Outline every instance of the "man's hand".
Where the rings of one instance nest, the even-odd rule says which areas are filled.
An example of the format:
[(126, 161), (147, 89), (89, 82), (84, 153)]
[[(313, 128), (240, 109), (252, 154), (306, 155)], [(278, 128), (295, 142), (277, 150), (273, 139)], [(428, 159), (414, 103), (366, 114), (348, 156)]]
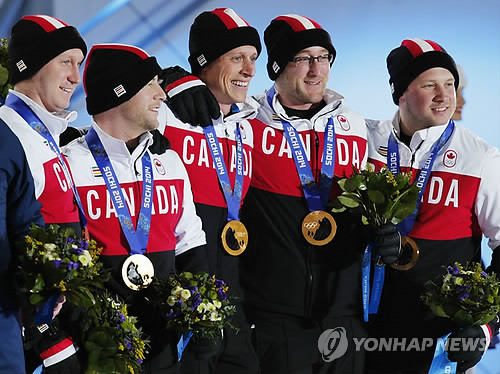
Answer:
[(166, 150), (170, 149), (170, 143), (168, 139), (162, 134), (161, 135), (160, 131), (157, 129), (150, 131), (153, 136), (153, 143), (149, 146), (149, 150), (151, 153), (160, 155), (164, 153), (165, 153)]
[(220, 107), (215, 97), (205, 84), (201, 80), (195, 76), (190, 74), (179, 66), (175, 66), (163, 70), (159, 77), (159, 83), (166, 93), (167, 97), (165, 101), (170, 108), (174, 113), (182, 122), (205, 127), (212, 124), (212, 119), (217, 119), (220, 115)]
[(390, 223), (386, 223), (386, 224), (378, 228), (374, 231), (375, 254), (381, 256), (381, 260), (386, 264), (389, 265), (393, 264), (397, 262), (399, 258), (401, 250), (401, 237), (399, 232), (397, 228), (394, 224)]
[(457, 372), (464, 372), (478, 363), (481, 359), (483, 354), (488, 347), (492, 337), (499, 333), (498, 331), (500, 324), (498, 315), (495, 319), (486, 325), (466, 327), (452, 333), (448, 338), (449, 343), (448, 348), (448, 359), (451, 361), (457, 362)]
[(25, 350), (34, 349), (43, 362), (43, 373), (50, 374), (79, 374), (84, 371), (80, 364), (77, 354), (78, 349), (72, 338), (67, 335), (64, 331), (60, 330), (57, 321), (48, 325), (46, 324), (35, 327), (28, 328), (25, 332)]

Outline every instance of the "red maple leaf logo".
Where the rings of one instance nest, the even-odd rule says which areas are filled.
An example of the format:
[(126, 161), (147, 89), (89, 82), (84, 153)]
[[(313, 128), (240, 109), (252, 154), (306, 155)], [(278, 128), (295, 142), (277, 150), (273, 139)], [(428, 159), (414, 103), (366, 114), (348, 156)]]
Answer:
[(447, 156), (447, 158), (452, 159), (454, 159), (456, 156), (452, 153), (448, 153)]

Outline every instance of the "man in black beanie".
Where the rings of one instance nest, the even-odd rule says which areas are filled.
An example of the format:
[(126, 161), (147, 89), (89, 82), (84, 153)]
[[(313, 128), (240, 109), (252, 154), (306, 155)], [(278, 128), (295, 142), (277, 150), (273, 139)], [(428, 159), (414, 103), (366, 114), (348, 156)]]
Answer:
[[(182, 372), (188, 374), (201, 373), (259, 373), (258, 359), (252, 345), (250, 325), (243, 314), (243, 297), (239, 280), (240, 259), (251, 237), (245, 238), (243, 244), (235, 238), (246, 233), (239, 220), (240, 206), (249, 187), (252, 174), (253, 133), (250, 118), (255, 117), (255, 108), (245, 103), (248, 87), (255, 73), (255, 63), (261, 51), (261, 45), (258, 32), (233, 10), (229, 8), (219, 8), (199, 14), (191, 26), (189, 40), (189, 61), (193, 75), (183, 80), (175, 77), (176, 72), (182, 74), (178, 68), (166, 68), (164, 86), (169, 99), (182, 94), (183, 87), (195, 87), (215, 98), (216, 114), (192, 125), (181, 122), (168, 110), (166, 121), (160, 122), (160, 129), (165, 125), (164, 134), (171, 141), (172, 149), (178, 152), (185, 165), (191, 180), (195, 204), (207, 236), (207, 254), (210, 272), (228, 284), (230, 295), (235, 296), (236, 313), (231, 322), (239, 331), (228, 328), (224, 329), (218, 345), (192, 340), (188, 344), (181, 361)], [(222, 153), (220, 168), (214, 169), (212, 160), (216, 160), (218, 152)], [(209, 144), (216, 144), (215, 153), (210, 150)], [(196, 115), (195, 108), (186, 111)], [(177, 115), (181, 108), (173, 108)]]
[[(367, 373), (428, 373), (433, 361), (437, 340), (450, 332), (449, 341), (454, 341), (447, 358), (458, 363), (457, 372), (462, 373), (479, 362), (492, 337), (498, 333), (499, 323), (498, 316), (486, 325), (460, 328), (449, 319), (439, 318), (420, 299), (425, 283), (443, 274), (443, 268), (458, 262), (480, 261), (482, 233), (489, 239), (489, 246), (494, 249), (492, 261), (487, 271), (500, 274), (500, 168), (500, 152), (450, 119), (456, 107), (456, 91), (459, 86), (459, 74), (453, 59), (441, 45), (429, 40), (409, 39), (390, 52), (387, 61), (393, 102), (399, 107), (392, 121), (368, 121), (369, 162), (377, 168), (388, 165), (396, 172), (410, 172), (423, 193), (413, 224), (404, 225), (405, 234), (414, 239), (420, 251), (420, 259), (410, 271), (398, 271), (387, 267), (383, 291), (378, 314), (370, 325), (370, 336), (393, 341), (393, 351), (375, 350), (368, 354)], [(448, 372), (449, 368), (445, 363), (440, 372)], [(414, 341), (413, 348), (407, 347), (410, 341)], [(394, 165), (388, 160), (399, 160)]]
[[(46, 224), (55, 223), (72, 228), (79, 235), (83, 227), (82, 218), (75, 200), (70, 173), (61, 157), (58, 145), (60, 135), (65, 129), (68, 123), (76, 118), (76, 112), (69, 112), (65, 110), (69, 105), (71, 96), (80, 80), (79, 68), (87, 51), (86, 44), (76, 29), (53, 17), (41, 15), (25, 16), (13, 26), (8, 46), (10, 79), (15, 88), (9, 92), (4, 106), (0, 107), (0, 117), (18, 138), (24, 149), (35, 186), (35, 196), (42, 205), (41, 212)], [(80, 368), (76, 355), (77, 349), (60, 325), (62, 315), (69, 310), (65, 306), (58, 318), (54, 319), (49, 326), (31, 327), (31, 313), (25, 310), (23, 314), (23, 323), (25, 327), (25, 348), (31, 347), (36, 355), (27, 354), (28, 371), (43, 358), (44, 373), (80, 373)], [(65, 324), (64, 329), (68, 329), (72, 324)], [(56, 310), (60, 310), (61, 299)]]
[[(334, 179), (351, 175), (353, 167), (364, 168), (367, 156), (366, 127), (362, 115), (343, 106), (343, 96), (326, 88), (336, 52), (328, 32), (312, 19), (299, 15), (285, 15), (273, 19), (265, 31), (264, 38), (268, 55), (267, 72), (274, 85), (263, 95), (254, 98), (258, 107), (257, 122), (253, 123), (254, 143), (252, 182), (242, 209), (242, 219), (253, 239), (242, 261), (242, 281), (248, 318), (255, 324), (255, 342), (263, 373), (287, 372), (300, 373), (330, 372), (337, 373), (359, 373), (363, 372), (364, 352), (355, 350), (353, 338), (361, 338), (366, 336), (362, 319), (360, 267), (364, 245), (362, 235), (355, 231), (360, 225), (347, 214), (331, 216), (325, 204), (338, 194)], [(331, 342), (339, 343), (336, 356)]]
[[(150, 339), (150, 348), (140, 372), (146, 374), (178, 373), (177, 352), (178, 337), (175, 331), (166, 329), (166, 319), (146, 300), (155, 297), (147, 286), (153, 275), (166, 279), (175, 272), (208, 270), (204, 246), (206, 242), (200, 218), (196, 214), (189, 178), (177, 153), (170, 149), (152, 150), (153, 136), (150, 132), (158, 127), (158, 114), (165, 95), (156, 78), (161, 71), (156, 59), (137, 47), (120, 44), (97, 44), (89, 52), (83, 75), (88, 113), (92, 115), (91, 128), (84, 138), (80, 138), (63, 147), (63, 152), (73, 172), (75, 184), (83, 202), (83, 208), (88, 220), (89, 235), (102, 249), (100, 259), (112, 275), (107, 287), (124, 298), (130, 306), (130, 313), (137, 316), (139, 325)], [(132, 264), (141, 277), (137, 279), (135, 272), (128, 272)]]

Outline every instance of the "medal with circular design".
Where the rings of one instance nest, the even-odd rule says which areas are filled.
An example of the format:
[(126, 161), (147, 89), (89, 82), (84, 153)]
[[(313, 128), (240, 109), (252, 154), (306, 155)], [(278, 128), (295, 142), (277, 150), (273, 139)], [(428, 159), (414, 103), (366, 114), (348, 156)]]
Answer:
[(337, 225), (332, 215), (324, 211), (317, 210), (309, 213), (304, 219), (302, 223), (302, 232), (305, 239), (311, 244), (317, 246), (327, 245), (332, 240), (336, 233)]
[(414, 267), (419, 258), (419, 249), (415, 241), (411, 238), (407, 236), (401, 236), (401, 245), (402, 251), (407, 250), (412, 252), (412, 256), (409, 262), (403, 265), (393, 264), (389, 265), (394, 269), (404, 271), (408, 270)]
[(230, 220), (224, 227), (221, 236), (223, 248), (231, 255), (236, 256), (240, 255), (246, 248), (248, 243), (248, 232), (244, 224), (237, 220)]
[(126, 286), (133, 290), (139, 290), (148, 287), (152, 281), (154, 276), (154, 267), (150, 259), (144, 255), (140, 254), (135, 254), (128, 257), (125, 261), (122, 266), (122, 277), (124, 282)]

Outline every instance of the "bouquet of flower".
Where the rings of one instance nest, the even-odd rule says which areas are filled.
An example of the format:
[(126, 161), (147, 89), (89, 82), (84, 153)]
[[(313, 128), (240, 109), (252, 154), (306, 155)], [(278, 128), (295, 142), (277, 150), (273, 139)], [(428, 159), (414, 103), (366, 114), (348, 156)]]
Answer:
[(128, 314), (127, 305), (119, 297), (112, 297), (109, 292), (99, 292), (98, 303), (88, 311), (91, 322), (87, 329), (84, 346), (88, 356), (88, 367), (85, 373), (90, 374), (138, 373), (150, 343), (143, 335), (141, 329), (136, 327), (137, 318)]
[(359, 171), (353, 166), (353, 174), (348, 178), (341, 179), (338, 183), (342, 191), (336, 200), (332, 202), (332, 211), (338, 213), (349, 209), (355, 213), (361, 213), (363, 224), (379, 227), (389, 222), (396, 224), (400, 223), (410, 214), (415, 210), (416, 205), (418, 198), (419, 188), (414, 184), (410, 183), (410, 174), (401, 173), (395, 176), (388, 169), (383, 168), (378, 172), (374, 172), (369, 163), (366, 170)]
[(3, 38), (0, 41), (0, 105), (2, 105), (8, 93), (8, 90), (12, 88), (12, 86), (9, 82), (8, 59), (8, 48), (7, 39)]
[(29, 295), (29, 302), (34, 305), (40, 305), (50, 297), (64, 294), (70, 303), (87, 308), (95, 304), (96, 300), (93, 294), (96, 289), (102, 288), (106, 277), (102, 271), (102, 263), (98, 262), (101, 249), (96, 247), (96, 242), (77, 239), (71, 228), (62, 228), (55, 224), (51, 224), (45, 229), (32, 224), (30, 235), (25, 236), (25, 250), (20, 254), (18, 264), (18, 275), (21, 280), (21, 291)]
[(483, 325), (491, 321), (500, 310), (500, 282), (495, 274), (490, 275), (484, 272), (480, 264), (475, 262), (464, 264), (456, 263), (452, 266), (448, 266), (444, 275), (436, 279), (426, 282), (425, 287), (425, 291), (421, 297), (424, 303), (429, 306), (437, 316), (442, 317), (450, 318), (455, 322), (462, 327)]
[(182, 272), (166, 280), (155, 278), (152, 285), (155, 299), (151, 301), (157, 305), (167, 321), (167, 327), (172, 328), (184, 333), (192, 330), (194, 337), (215, 339), (219, 335), (222, 328), (228, 326), (236, 329), (230, 322), (228, 318), (235, 313), (236, 307), (232, 305), (228, 293), (228, 288), (225, 282), (203, 272), (193, 274), (189, 272)]

